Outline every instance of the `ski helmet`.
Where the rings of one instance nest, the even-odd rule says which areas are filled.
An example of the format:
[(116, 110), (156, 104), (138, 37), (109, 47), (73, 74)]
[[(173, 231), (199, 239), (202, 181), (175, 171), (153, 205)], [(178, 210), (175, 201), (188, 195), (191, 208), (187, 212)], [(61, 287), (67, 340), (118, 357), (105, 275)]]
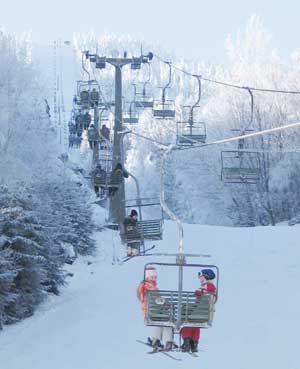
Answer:
[(130, 215), (131, 217), (136, 216), (138, 216), (138, 212), (134, 209), (132, 209)]
[(199, 276), (203, 276), (208, 280), (212, 280), (216, 277), (215, 272), (211, 269), (203, 269), (202, 271), (198, 273)]

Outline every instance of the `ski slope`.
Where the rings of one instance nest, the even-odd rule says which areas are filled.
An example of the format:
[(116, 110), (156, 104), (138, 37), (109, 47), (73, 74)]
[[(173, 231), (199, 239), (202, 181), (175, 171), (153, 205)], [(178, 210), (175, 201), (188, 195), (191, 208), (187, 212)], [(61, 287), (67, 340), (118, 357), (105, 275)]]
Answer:
[[(185, 225), (185, 252), (210, 253), (212, 258), (200, 261), (218, 264), (220, 268), (219, 300), (217, 304), (213, 329), (202, 330), (199, 358), (193, 358), (187, 354), (177, 353), (184, 361), (176, 362), (161, 354), (147, 355), (148, 347), (136, 343), (136, 339), (144, 339), (151, 334), (151, 328), (144, 326), (142, 314), (136, 296), (136, 287), (142, 278), (144, 262), (153, 261), (152, 257), (136, 258), (122, 265), (112, 265), (113, 244), (115, 248), (115, 256), (121, 256), (125, 253), (116, 233), (108, 230), (95, 233), (98, 244), (97, 256), (79, 259), (69, 269), (74, 275), (58, 297), (53, 297), (41, 306), (34, 316), (1, 332), (0, 339), (0, 369), (111, 369), (158, 368), (171, 369), (184, 367), (207, 369), (217, 368), (244, 369), (264, 368), (281, 369), (299, 369), (298, 344), (300, 296), (298, 284), (300, 279), (299, 256), (299, 226), (287, 227), (233, 228), (193, 225)], [(175, 252), (177, 248), (177, 234), (175, 223), (166, 220), (164, 240), (157, 244), (157, 251)], [(95, 205), (95, 215), (99, 221), (104, 218), (103, 210)], [(168, 276), (160, 274), (158, 278), (159, 287)]]

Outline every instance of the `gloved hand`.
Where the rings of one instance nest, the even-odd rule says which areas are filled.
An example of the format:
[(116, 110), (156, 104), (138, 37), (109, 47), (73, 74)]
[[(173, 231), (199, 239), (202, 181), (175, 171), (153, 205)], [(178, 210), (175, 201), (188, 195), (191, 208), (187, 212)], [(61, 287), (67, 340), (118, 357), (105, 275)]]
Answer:
[(199, 289), (201, 290), (196, 290), (195, 293), (195, 295), (199, 297), (203, 295), (203, 290)]

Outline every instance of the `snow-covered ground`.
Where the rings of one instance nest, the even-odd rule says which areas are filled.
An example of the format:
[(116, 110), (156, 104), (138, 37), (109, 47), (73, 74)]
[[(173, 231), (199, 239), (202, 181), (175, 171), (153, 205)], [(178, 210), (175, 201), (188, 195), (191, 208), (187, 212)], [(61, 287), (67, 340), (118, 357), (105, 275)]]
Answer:
[[(246, 369), (261, 368), (284, 369), (299, 369), (298, 343), (300, 300), (299, 236), (300, 230), (298, 226), (290, 227), (232, 228), (192, 225), (185, 225), (185, 252), (210, 253), (213, 257), (199, 262), (214, 263), (220, 267), (219, 299), (217, 304), (213, 329), (203, 330), (200, 345), (199, 359), (185, 354), (175, 353), (183, 358), (184, 362), (176, 362), (161, 354), (147, 355), (147, 347), (136, 343), (136, 339), (143, 339), (151, 333), (151, 328), (145, 327), (136, 294), (137, 285), (142, 278), (144, 262), (156, 260), (150, 257), (136, 258), (122, 265), (112, 265), (113, 245), (120, 257), (125, 253), (116, 233), (108, 230), (94, 234), (98, 241), (98, 253), (96, 257), (82, 258), (68, 269), (75, 274), (59, 297), (53, 297), (40, 307), (35, 316), (11, 327), (6, 327), (0, 337), (0, 369), (81, 369), (168, 368), (182, 367), (186, 364), (191, 368), (209, 369), (214, 368)], [(164, 229), (164, 241), (157, 244), (157, 251), (175, 252), (177, 248), (177, 234), (175, 224), (167, 220)], [(161, 269), (157, 280), (162, 289), (168, 278), (174, 279)], [(95, 205), (95, 217), (103, 219), (104, 211)], [(195, 288), (196, 275), (189, 275), (189, 279), (185, 282)]]

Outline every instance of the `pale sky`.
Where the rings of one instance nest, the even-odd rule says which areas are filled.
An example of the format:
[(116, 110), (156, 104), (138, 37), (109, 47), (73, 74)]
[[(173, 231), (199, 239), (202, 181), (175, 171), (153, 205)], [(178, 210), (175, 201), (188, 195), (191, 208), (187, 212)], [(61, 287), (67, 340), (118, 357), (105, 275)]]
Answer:
[(64, 39), (70, 39), (73, 31), (93, 31), (100, 34), (106, 31), (116, 34), (129, 34), (135, 38), (141, 38), (151, 42), (159, 42), (162, 46), (172, 50), (177, 56), (213, 62), (221, 62), (224, 55), (224, 42), (228, 34), (235, 34), (239, 29), (243, 29), (248, 18), (254, 14), (262, 16), (265, 26), (273, 36), (273, 44), (282, 56), (288, 56), (292, 50), (300, 47), (300, 0), (194, 0), (139, 0), (86, 0), (82, 1), (74, 0), (0, 0), (1, 12), (0, 25), (8, 32), (17, 32), (32, 30), (33, 34), (33, 40), (45, 45), (60, 37)]

